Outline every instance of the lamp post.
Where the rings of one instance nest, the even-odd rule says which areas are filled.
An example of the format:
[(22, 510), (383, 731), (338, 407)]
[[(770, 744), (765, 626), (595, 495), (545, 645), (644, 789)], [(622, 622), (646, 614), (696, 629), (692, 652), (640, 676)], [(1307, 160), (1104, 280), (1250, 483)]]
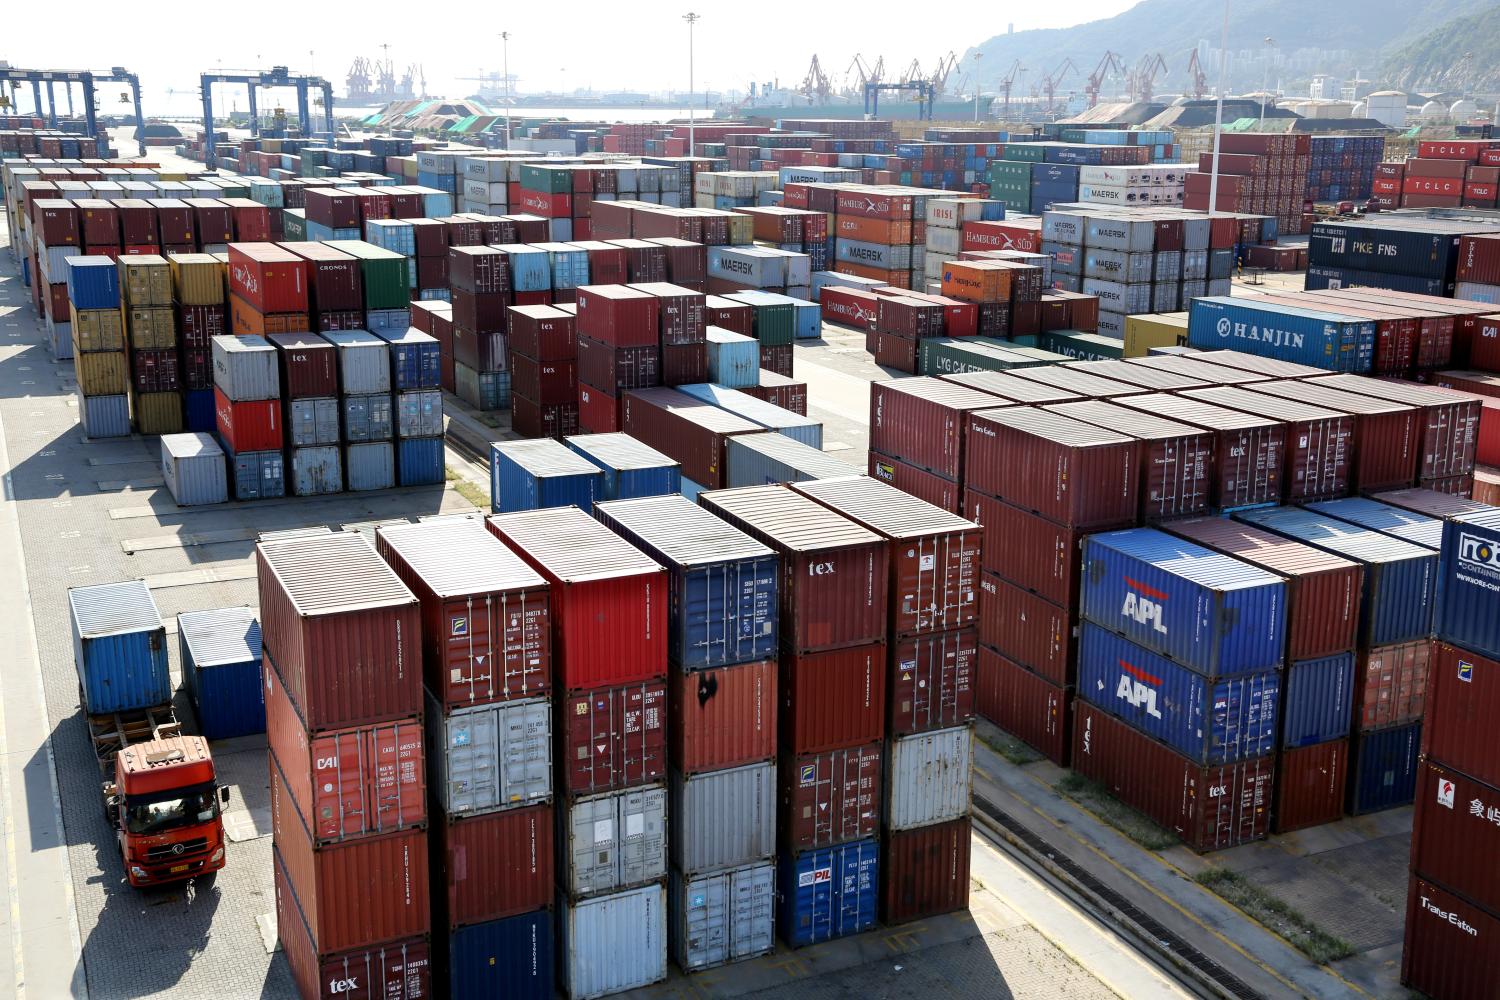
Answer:
[(701, 19), (701, 15), (694, 12), (688, 12), (681, 17), (687, 22), (689, 30), (689, 75), (690, 79), (689, 102), (689, 141), (688, 154), (690, 158), (695, 155), (695, 111), (694, 50), (694, 28), (697, 22)]
[(1229, 0), (1225, 0), (1224, 4), (1221, 35), (1221, 57), (1213, 142), (1212, 163), (1208, 210), (1210, 214), (1217, 210), (1217, 196), (1219, 176), (1221, 139), (1223, 119), (1223, 103), (1227, 76), (1228, 48)]
[(503, 61), (502, 65), (504, 101), (505, 105), (505, 148), (509, 150), (511, 139), (511, 118), (510, 109), (511, 105), (510, 82), (508, 70), (508, 31), (502, 31), (500, 35), (502, 42)]
[(980, 100), (982, 88), (979, 73), (979, 62), (982, 57), (982, 52), (976, 51), (974, 56), (975, 64), (974, 70), (975, 84), (974, 122), (977, 126), (980, 120)]
[(1268, 36), (1262, 40), (1271, 50), (1271, 55), (1269, 55), (1263, 68), (1263, 82), (1260, 105), (1260, 118), (1257, 128), (1263, 128), (1267, 97), (1269, 70), (1271, 61), (1276, 49), (1276, 43), (1274, 39)]

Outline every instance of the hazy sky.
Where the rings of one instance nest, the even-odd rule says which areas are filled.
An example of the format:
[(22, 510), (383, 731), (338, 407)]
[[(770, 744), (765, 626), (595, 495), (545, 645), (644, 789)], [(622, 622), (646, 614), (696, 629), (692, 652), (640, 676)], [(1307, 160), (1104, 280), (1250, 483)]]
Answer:
[(326, 76), (342, 93), (347, 69), (355, 55), (379, 56), (381, 43), (388, 43), (398, 79), (407, 63), (424, 65), (429, 93), (457, 96), (472, 92), (473, 84), (456, 78), (501, 69), (500, 30), (510, 31), (510, 67), (521, 91), (577, 88), (658, 90), (687, 87), (687, 28), (680, 15), (693, 8), (703, 16), (696, 29), (697, 88), (731, 89), (779, 77), (783, 86), (800, 83), (814, 51), (837, 86), (856, 51), (871, 61), (883, 54), (889, 70), (900, 72), (916, 57), (929, 72), (949, 49), (958, 52), (1014, 25), (1016, 29), (1064, 26), (1111, 15), (1132, 6), (1135, 0), (1079, 0), (1039, 5), (934, 4), (924, 19), (910, 0), (819, 3), (664, 3), (621, 0), (387, 2), (383, 0), (239, 5), (222, 0), (194, 4), (127, 6), (101, 0), (75, 0), (61, 8), (33, 0), (8, 3), (0, 32), (0, 58), (23, 68), (103, 68), (120, 63), (140, 74), (149, 115), (153, 94), (196, 89), (198, 73), (216, 67), (243, 68), (281, 64)]

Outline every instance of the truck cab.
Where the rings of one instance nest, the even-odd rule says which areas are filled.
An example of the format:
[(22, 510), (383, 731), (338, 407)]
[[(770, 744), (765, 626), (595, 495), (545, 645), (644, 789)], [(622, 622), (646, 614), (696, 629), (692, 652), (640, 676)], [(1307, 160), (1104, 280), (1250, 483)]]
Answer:
[(196, 736), (169, 736), (126, 746), (114, 754), (114, 779), (104, 783), (105, 812), (116, 832), (128, 881), (135, 888), (197, 878), (206, 884), (224, 864), (225, 850), (221, 806), (229, 801), (229, 789), (217, 783), (214, 763), (206, 740)]

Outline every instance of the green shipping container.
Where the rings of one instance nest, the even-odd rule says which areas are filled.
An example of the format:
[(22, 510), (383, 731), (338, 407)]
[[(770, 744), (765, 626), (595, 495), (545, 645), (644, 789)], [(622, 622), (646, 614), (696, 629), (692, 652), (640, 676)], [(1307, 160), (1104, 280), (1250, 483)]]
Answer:
[(366, 310), (404, 308), (410, 306), (409, 261), (404, 255), (358, 240), (326, 241), (327, 245), (360, 259), (365, 299)]
[(989, 164), (989, 182), (994, 185), (1025, 187), (1029, 189), (1031, 178), (1031, 167), (1029, 161), (992, 160)]
[(282, 219), (283, 237), (285, 241), (307, 241), (307, 227), (305, 209), (298, 209), (282, 209)]
[(789, 304), (754, 305), (753, 329), (755, 338), (764, 346), (781, 346), (793, 344), (795, 336), (795, 324), (794, 307)]
[(1011, 342), (994, 338), (973, 337), (955, 338), (924, 338), (919, 345), (918, 374), (931, 376), (976, 371), (1003, 371), (1011, 369), (1036, 366), (1044, 363), (1013, 350)]
[(1044, 332), (1040, 337), (1043, 348), (1079, 360), (1093, 361), (1098, 360), (1118, 360), (1124, 358), (1124, 342), (1101, 334), (1068, 330)]
[(1045, 158), (1045, 146), (1035, 143), (1006, 143), (1003, 153), (1003, 159), (1013, 161), (1043, 162)]
[[(1033, 360), (1039, 364), (1055, 364), (1075, 360), (1068, 356), (1047, 350), (1043, 347), (1031, 346), (1022, 343), (1022, 337), (1008, 343), (1011, 350)], [(1040, 338), (1028, 338), (1033, 340), (1033, 344), (1040, 343)]]
[(520, 183), (523, 189), (549, 193), (571, 193), (573, 189), (573, 173), (569, 168), (527, 164), (522, 166)]

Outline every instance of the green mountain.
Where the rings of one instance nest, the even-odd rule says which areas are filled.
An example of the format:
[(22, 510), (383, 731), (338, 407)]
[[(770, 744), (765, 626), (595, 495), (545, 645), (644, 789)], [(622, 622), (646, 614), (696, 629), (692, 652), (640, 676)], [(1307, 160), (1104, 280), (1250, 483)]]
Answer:
[(1395, 87), (1433, 91), (1449, 90), (1488, 93), (1500, 92), (1500, 21), (1492, 7), (1489, 11), (1454, 18), (1391, 53), (1381, 65), (1378, 76)]

